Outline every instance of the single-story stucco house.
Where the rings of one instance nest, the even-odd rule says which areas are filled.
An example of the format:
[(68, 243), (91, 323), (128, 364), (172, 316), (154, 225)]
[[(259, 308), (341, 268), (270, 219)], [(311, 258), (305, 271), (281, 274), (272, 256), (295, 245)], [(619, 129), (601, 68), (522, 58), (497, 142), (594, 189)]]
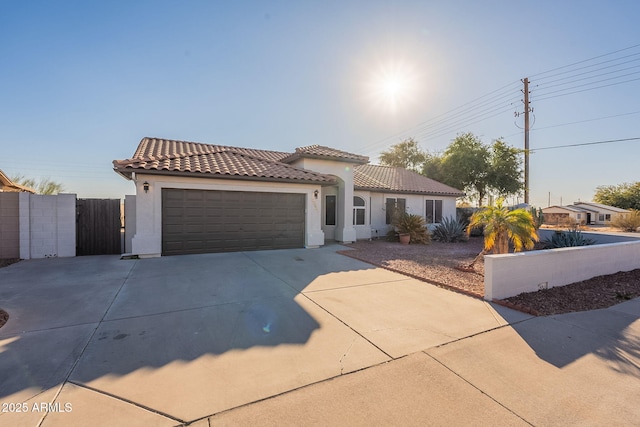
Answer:
[(399, 207), (409, 213), (421, 215), (432, 225), (456, 214), (456, 198), (464, 195), (461, 191), (403, 168), (369, 165), (367, 157), (317, 145), (298, 148), (292, 153), (143, 137), (131, 159), (113, 161), (115, 171), (135, 183), (136, 197), (128, 196), (125, 204), (133, 202), (126, 215), (127, 228), (134, 231), (129, 244), (131, 254), (144, 257), (164, 255), (321, 246), (328, 240), (347, 242), (386, 235), (389, 228), (391, 207)]
[(595, 225), (605, 225), (617, 217), (623, 215), (629, 214), (630, 211), (623, 209), (593, 202), (574, 202), (574, 205), (560, 206), (552, 206), (542, 209), (545, 223), (557, 225), (566, 223), (570, 221), (580, 224)]

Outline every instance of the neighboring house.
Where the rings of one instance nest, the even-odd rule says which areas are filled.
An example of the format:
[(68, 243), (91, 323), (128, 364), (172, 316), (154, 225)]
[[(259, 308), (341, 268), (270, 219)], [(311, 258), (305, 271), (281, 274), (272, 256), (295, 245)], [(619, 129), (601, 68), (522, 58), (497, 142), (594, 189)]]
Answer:
[(592, 202), (576, 202), (572, 205), (562, 206), (552, 206), (542, 209), (544, 217), (545, 224), (562, 225), (571, 222), (590, 225), (602, 225), (606, 224), (618, 216), (627, 214), (630, 212), (627, 210)]
[(0, 170), (0, 192), (22, 192), (37, 193), (34, 189), (15, 183), (6, 176), (2, 170)]
[(630, 213), (630, 211), (625, 209), (592, 202), (575, 202), (573, 206), (577, 208), (583, 209), (587, 212), (592, 213), (591, 218), (591, 224), (605, 224), (611, 221), (618, 216), (623, 216)]
[(134, 208), (128, 208), (127, 228), (136, 230), (128, 245), (133, 255), (147, 256), (303, 247), (317, 247), (329, 240), (348, 242), (385, 235), (390, 227), (390, 206), (404, 208), (407, 212), (424, 216), (429, 223), (436, 223), (445, 217), (455, 217), (455, 199), (464, 195), (461, 191), (402, 168), (369, 165), (367, 157), (317, 145), (298, 148), (292, 153), (150, 138), (143, 138), (131, 159), (113, 161), (114, 171), (135, 182), (136, 190)]

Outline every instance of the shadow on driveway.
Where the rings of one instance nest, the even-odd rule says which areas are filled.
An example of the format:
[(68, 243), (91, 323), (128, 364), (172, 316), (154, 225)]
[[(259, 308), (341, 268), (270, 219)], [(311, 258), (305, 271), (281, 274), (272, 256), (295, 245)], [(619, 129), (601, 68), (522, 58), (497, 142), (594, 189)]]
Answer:
[[(287, 359), (289, 345), (305, 345), (322, 324), (315, 318), (324, 316), (325, 326), (336, 327), (339, 322), (298, 293), (320, 275), (341, 271), (374, 268), (337, 255), (332, 248), (315, 250), (286, 250), (267, 253), (234, 253), (179, 256), (125, 261), (113, 256), (99, 256), (25, 261), (0, 270), (0, 301), (11, 317), (0, 332), (0, 397), (18, 402), (25, 401), (45, 390), (63, 383), (67, 378), (82, 383), (108, 388), (115, 377), (138, 371), (147, 373), (170, 365), (257, 347), (282, 348)], [(340, 374), (339, 359), (358, 336), (349, 330), (349, 334), (336, 334), (334, 349), (324, 340), (310, 347), (312, 352), (336, 353), (331, 375)], [(311, 369), (305, 366), (309, 361), (291, 360), (291, 367), (302, 366), (301, 372)], [(370, 363), (377, 363), (384, 358), (376, 356)], [(305, 262), (311, 256), (321, 262)]]

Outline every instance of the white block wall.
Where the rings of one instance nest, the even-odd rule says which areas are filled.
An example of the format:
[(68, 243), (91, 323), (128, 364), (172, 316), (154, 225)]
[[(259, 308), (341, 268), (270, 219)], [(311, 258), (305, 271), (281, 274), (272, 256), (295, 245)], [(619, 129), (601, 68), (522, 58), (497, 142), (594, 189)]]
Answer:
[(56, 257), (68, 257), (76, 255), (76, 194), (61, 194), (53, 196), (37, 195), (26, 193), (20, 193), (19, 203), (20, 215), (19, 225), (20, 231), (20, 258), (24, 259)]
[(547, 287), (561, 286), (589, 279), (597, 276), (632, 270), (640, 268), (640, 241), (627, 242), (568, 248), (485, 256), (485, 276), (484, 280), (486, 300), (501, 299), (517, 295), (524, 292), (532, 292)]

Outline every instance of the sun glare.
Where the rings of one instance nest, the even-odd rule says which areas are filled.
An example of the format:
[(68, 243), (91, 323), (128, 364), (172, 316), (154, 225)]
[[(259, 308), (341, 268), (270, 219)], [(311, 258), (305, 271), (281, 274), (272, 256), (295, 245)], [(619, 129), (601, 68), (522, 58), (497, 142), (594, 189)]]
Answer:
[(417, 88), (417, 80), (414, 73), (408, 65), (402, 64), (393, 63), (380, 67), (372, 72), (369, 86), (374, 103), (379, 106), (392, 113), (396, 113), (403, 109), (412, 101)]

